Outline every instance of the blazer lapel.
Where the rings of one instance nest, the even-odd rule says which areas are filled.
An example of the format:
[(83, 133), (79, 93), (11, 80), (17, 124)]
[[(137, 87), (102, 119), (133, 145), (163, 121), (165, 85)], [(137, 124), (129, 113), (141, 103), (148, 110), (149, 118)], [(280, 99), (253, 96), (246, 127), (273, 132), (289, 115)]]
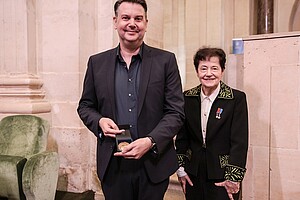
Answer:
[(192, 128), (195, 130), (196, 137), (203, 143), (202, 129), (201, 122), (201, 100), (200, 95), (201, 87), (200, 85), (196, 87), (189, 90), (185, 92), (185, 102), (186, 112), (191, 111), (188, 113), (186, 113), (187, 117), (189, 117), (190, 120), (192, 120), (190, 124), (196, 127)]
[(115, 96), (115, 83), (114, 79), (115, 75), (115, 69), (116, 63), (117, 49), (116, 47), (113, 51), (112, 50), (108, 56), (108, 62), (106, 62), (111, 64), (107, 65), (107, 75), (106, 79), (107, 85), (107, 95), (111, 103), (112, 112), (115, 119), (115, 116)]
[[(219, 134), (218, 133), (219, 126), (223, 123), (223, 116), (227, 114), (224, 112), (227, 112), (226, 107), (228, 106), (229, 102), (228, 100), (233, 100), (234, 98), (233, 92), (231, 88), (221, 81), (221, 86), (220, 91), (217, 97), (213, 103), (209, 116), (209, 118), (207, 124), (207, 132), (208, 132), (207, 136), (207, 140), (214, 137), (215, 134)], [(227, 100), (225, 101), (220, 101), (222, 100)]]
[(193, 108), (195, 116), (194, 116), (197, 120), (195, 122), (197, 130), (197, 133), (199, 134), (196, 135), (199, 140), (200, 140), (202, 144), (203, 142), (202, 128), (201, 121), (201, 99), (199, 95), (197, 98), (196, 104), (197, 102), (197, 106), (193, 106), (195, 107)]
[(143, 103), (146, 95), (147, 88), (149, 81), (151, 72), (152, 64), (152, 57), (151, 50), (145, 43), (143, 49), (143, 53), (140, 75), (140, 82), (138, 94), (138, 116), (139, 116), (141, 112), (141, 108), (143, 107)]

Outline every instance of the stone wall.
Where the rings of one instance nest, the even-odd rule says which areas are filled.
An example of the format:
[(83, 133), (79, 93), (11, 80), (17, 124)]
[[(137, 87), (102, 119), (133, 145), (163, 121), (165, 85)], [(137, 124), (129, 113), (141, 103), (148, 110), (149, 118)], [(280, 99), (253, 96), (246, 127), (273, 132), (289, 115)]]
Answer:
[[(32, 114), (41, 116), (51, 121), (51, 131), (49, 139), (49, 148), (58, 152), (60, 160), (60, 173), (58, 185), (58, 189), (74, 192), (80, 192), (91, 189), (97, 192), (97, 198), (101, 198), (100, 184), (95, 171), (95, 137), (83, 125), (76, 112), (77, 105), (81, 94), (83, 79), (89, 55), (114, 47), (119, 42), (112, 23), (114, 0), (0, 0), (0, 117), (13, 114)], [(199, 84), (192, 63), (192, 56), (200, 46), (207, 45), (222, 47), (229, 54), (232, 48), (231, 39), (237, 37), (245, 37), (252, 34), (252, 12), (253, 6), (250, 0), (159, 0), (149, 1), (149, 27), (145, 39), (148, 44), (172, 51), (176, 54), (178, 61), (183, 83), (185, 90)], [(265, 177), (270, 172), (265, 170), (264, 162), (258, 163), (253, 160), (260, 160), (266, 151), (262, 151), (262, 155), (253, 152), (261, 152), (259, 148), (251, 147), (249, 162), (249, 174), (248, 191), (245, 191), (246, 199), (252, 197), (260, 189), (256, 186), (260, 184), (258, 177)], [(237, 61), (235, 55), (229, 55), (229, 61), (234, 67), (228, 67), (225, 79), (235, 87), (246, 89), (251, 93), (252, 82), (248, 79), (247, 85), (241, 78), (244, 73), (240, 57)], [(275, 32), (288, 31), (289, 14), (292, 9), (294, 0), (276, 0), (275, 5)], [(280, 151), (279, 157), (271, 156), (271, 163), (280, 163), (280, 168), (274, 168), (276, 173), (272, 173), (272, 179), (280, 182), (277, 174), (282, 174), (286, 166), (282, 163), (287, 157), (280, 158), (284, 153), (291, 154), (275, 147), (271, 152)], [(291, 142), (292, 148), (296, 148), (296, 141), (294, 136), (292, 140), (276, 134), (272, 141), (284, 146)], [(172, 176), (172, 183), (168, 192), (168, 198), (175, 194), (181, 194), (180, 188), (176, 184), (176, 176)], [(290, 192), (283, 183), (280, 191), (279, 185), (272, 185), (271, 190), (275, 191)], [(249, 94), (251, 110), (264, 105), (251, 99)], [(257, 126), (262, 128), (274, 126), (267, 121)], [(263, 102), (270, 96), (259, 96)], [(277, 90), (272, 90), (272, 94), (279, 95)], [(279, 66), (271, 72), (276, 74)], [(278, 116), (273, 113), (272, 118)], [(257, 119), (253, 115), (250, 119)], [(292, 80), (297, 81), (293, 75)], [(264, 158), (269, 158), (267, 153)], [(275, 75), (272, 80), (274, 83)], [(182, 195), (178, 197), (183, 199)]]
[(256, 36), (245, 38), (244, 67), (244, 89), (247, 95), (248, 103), (250, 127), (250, 141), (248, 162), (247, 166), (248, 170), (246, 174), (243, 190), (243, 195), (244, 199), (270, 199), (274, 200), (289, 199), (296, 199), (300, 196), (299, 185), (300, 176), (298, 172), (300, 161), (300, 86), (300, 32), (291, 33), (273, 34), (260, 36)]

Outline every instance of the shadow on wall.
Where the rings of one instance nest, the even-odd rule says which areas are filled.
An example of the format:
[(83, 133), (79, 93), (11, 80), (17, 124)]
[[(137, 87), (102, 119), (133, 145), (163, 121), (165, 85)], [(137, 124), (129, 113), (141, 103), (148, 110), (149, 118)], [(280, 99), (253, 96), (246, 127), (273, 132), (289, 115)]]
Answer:
[(247, 97), (249, 117), (249, 147), (248, 152), (247, 163), (246, 167), (247, 169), (244, 181), (242, 187), (242, 199), (270, 199), (270, 173), (269, 169), (270, 165), (270, 133), (268, 121), (262, 117), (265, 113), (261, 112), (264, 103), (262, 97), (255, 87), (246, 84), (244, 89), (246, 93)]
[(291, 13), (289, 23), (289, 31), (300, 31), (300, 0), (295, 0)]

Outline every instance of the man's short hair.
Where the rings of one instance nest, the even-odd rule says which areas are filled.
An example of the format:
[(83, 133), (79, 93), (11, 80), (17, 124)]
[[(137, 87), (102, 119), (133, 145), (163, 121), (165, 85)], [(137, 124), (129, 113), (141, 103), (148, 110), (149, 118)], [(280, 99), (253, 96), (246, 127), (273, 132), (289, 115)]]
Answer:
[(146, 14), (147, 16), (147, 4), (145, 0), (117, 0), (114, 5), (114, 8), (115, 16), (117, 16), (117, 11), (120, 5), (124, 2), (134, 3), (139, 4), (143, 7)]

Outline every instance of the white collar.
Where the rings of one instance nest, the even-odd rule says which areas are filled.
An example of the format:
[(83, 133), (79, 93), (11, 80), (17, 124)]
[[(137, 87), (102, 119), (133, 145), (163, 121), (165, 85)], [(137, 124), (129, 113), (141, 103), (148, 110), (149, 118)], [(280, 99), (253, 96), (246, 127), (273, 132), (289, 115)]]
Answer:
[(203, 102), (203, 101), (206, 97), (212, 102), (216, 99), (220, 91), (220, 82), (217, 87), (210, 96), (206, 96), (203, 92), (202, 87), (201, 90), (201, 96), (200, 94), (201, 98), (201, 102)]

